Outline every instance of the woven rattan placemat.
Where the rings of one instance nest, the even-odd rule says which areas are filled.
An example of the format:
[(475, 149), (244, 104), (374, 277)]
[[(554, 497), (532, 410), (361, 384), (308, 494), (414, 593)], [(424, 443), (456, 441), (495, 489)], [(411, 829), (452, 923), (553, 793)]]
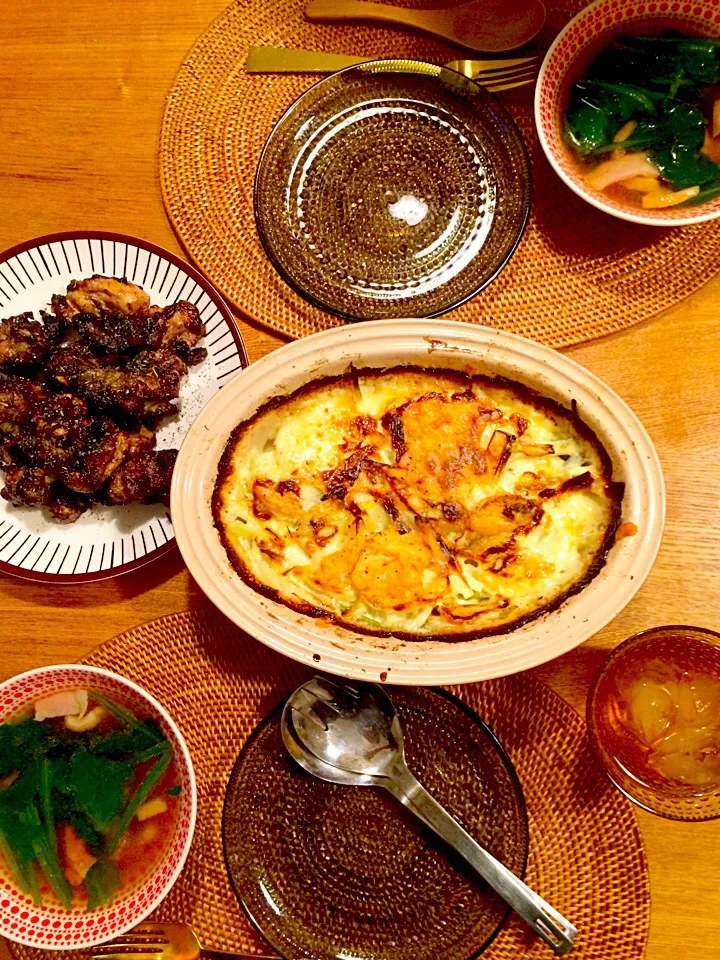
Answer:
[[(203, 34), (188, 55), (169, 95), (161, 134), (160, 171), (166, 209), (189, 255), (248, 318), (295, 338), (342, 323), (308, 304), (286, 286), (267, 260), (256, 231), (253, 212), (253, 181), (260, 152), (273, 124), (317, 76), (248, 76), (242, 67), (250, 44), (274, 45), (384, 57), (416, 57), (442, 63), (463, 55), (458, 49), (423, 35), (373, 25), (309, 23), (303, 19), (303, 0), (236, 0)], [(533, 214), (526, 234), (512, 262), (484, 292), (448, 317), (494, 326), (558, 347), (585, 341), (626, 327), (652, 316), (696, 290), (720, 269), (720, 221), (684, 228), (666, 229), (629, 224), (597, 211), (566, 188), (544, 158), (534, 133), (531, 86), (502, 96), (520, 125), (530, 149), (535, 184)], [(542, 54), (565, 23), (585, 5), (583, 0), (546, 0), (549, 20), (535, 47)], [(394, 0), (403, 6), (437, 7), (437, 0)]]
[[(573, 956), (581, 960), (640, 960), (644, 955), (650, 916), (649, 880), (644, 850), (631, 804), (607, 784), (587, 746), (584, 721), (561, 697), (527, 674), (504, 679), (451, 688), (492, 726), (517, 768), (527, 803), (530, 828), (530, 856), (526, 880), (580, 929)], [(102, 645), (84, 662), (128, 676), (157, 697), (175, 719), (189, 746), (198, 780), (198, 820), (193, 846), (183, 874), (154, 917), (190, 923), (207, 949), (258, 954), (269, 952), (236, 903), (225, 871), (221, 835), (222, 802), (233, 764), (250, 731), (309, 674), (308, 670), (255, 642), (218, 614), (210, 611), (171, 615), (140, 626)], [(548, 949), (529, 935), (521, 921), (512, 919), (485, 955), (490, 960), (545, 959)], [(13, 946), (20, 960), (40, 960), (43, 952)]]

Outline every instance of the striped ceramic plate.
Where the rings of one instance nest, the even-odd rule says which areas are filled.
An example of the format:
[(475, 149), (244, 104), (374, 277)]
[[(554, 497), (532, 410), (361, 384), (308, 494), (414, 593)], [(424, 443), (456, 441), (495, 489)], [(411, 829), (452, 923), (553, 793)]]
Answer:
[[(215, 393), (248, 363), (243, 341), (228, 308), (212, 285), (198, 270), (168, 251), (139, 239), (108, 233), (74, 232), (47, 236), (24, 243), (0, 255), (0, 318), (48, 307), (52, 293), (63, 293), (69, 281), (99, 274), (126, 278), (144, 287), (153, 303), (163, 306), (184, 298), (197, 305), (208, 331), (200, 345), (208, 349), (208, 359), (190, 371), (181, 388), (180, 415), (164, 422), (158, 432), (158, 448), (178, 447), (201, 408)], [(72, 583), (108, 578), (137, 568), (174, 547), (174, 533), (170, 516), (163, 506), (95, 507), (69, 526), (50, 519), (42, 509), (14, 507), (0, 498), (0, 571), (35, 580)]]

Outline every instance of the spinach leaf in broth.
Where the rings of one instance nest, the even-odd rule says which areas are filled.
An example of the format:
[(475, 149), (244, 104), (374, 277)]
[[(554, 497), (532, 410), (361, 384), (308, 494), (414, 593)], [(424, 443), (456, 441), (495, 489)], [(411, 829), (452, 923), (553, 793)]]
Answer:
[(678, 141), (671, 144), (657, 145), (653, 150), (653, 158), (662, 176), (676, 188), (681, 189), (694, 186), (702, 186), (717, 179), (720, 174), (720, 168), (706, 156), (691, 148), (686, 147), (682, 142)]
[(139, 762), (137, 758), (146, 754), (148, 750), (166, 742), (161, 732), (152, 722), (147, 721), (136, 724), (131, 728), (118, 728), (104, 734), (91, 734), (88, 741), (88, 748), (92, 754), (124, 758), (131, 757), (134, 762)]
[(166, 748), (147, 773), (133, 794), (119, 819), (116, 823), (108, 840), (107, 850), (110, 854), (114, 852), (142, 803), (146, 800), (152, 790), (161, 779), (170, 764), (172, 757), (170, 745)]
[(28, 769), (24, 778), (19, 779), (0, 793), (0, 847), (9, 869), (21, 891), (30, 895), (37, 906), (41, 903), (35, 868), (36, 858), (33, 846), (33, 839), (30, 832), (20, 819), (20, 812), (32, 799), (37, 781), (37, 770), (32, 764)]
[(29, 837), (25, 843), (23, 839), (15, 829), (12, 843), (5, 829), (0, 828), (0, 850), (8, 866), (10, 873), (21, 892), (31, 896), (34, 905), (40, 906), (42, 902), (35, 870), (35, 857)]
[(667, 137), (674, 143), (681, 145), (683, 149), (698, 150), (703, 145), (706, 126), (706, 122), (701, 110), (693, 105), (676, 100), (670, 102), (664, 113), (664, 118)]
[(640, 84), (643, 88), (662, 90), (705, 87), (716, 83), (720, 75), (718, 55), (720, 43), (714, 40), (679, 36), (667, 37), (626, 37), (615, 42), (594, 61), (589, 72), (589, 76)]
[(636, 115), (644, 113), (652, 117), (657, 111), (656, 101), (638, 87), (594, 80), (584, 80), (577, 83), (573, 91), (571, 106), (566, 115), (566, 134), (571, 143), (584, 155), (614, 148), (613, 139), (624, 123)]
[(662, 141), (664, 133), (661, 125), (655, 117), (651, 120), (640, 120), (632, 134), (620, 145), (611, 140), (597, 148), (594, 153), (599, 156), (614, 150), (621, 146), (626, 150), (645, 150)]
[(611, 132), (611, 116), (600, 106), (582, 99), (568, 114), (566, 121), (566, 135), (570, 142), (580, 154), (585, 155), (591, 154), (611, 142), (615, 131)]
[(126, 789), (133, 775), (133, 766), (132, 762), (117, 760), (92, 754), (82, 746), (74, 754), (71, 761), (67, 786), (75, 804), (75, 808), (86, 815), (98, 832), (106, 833), (123, 808), (126, 796)]
[(58, 858), (56, 838), (49, 825), (43, 823), (35, 802), (30, 802), (18, 810), (18, 819), (19, 823), (31, 840), (33, 852), (44, 874), (64, 909), (70, 910), (72, 906), (72, 889), (68, 881)]
[(47, 724), (37, 722), (31, 717), (24, 717), (20, 721), (0, 723), (0, 778), (4, 778), (16, 771), (21, 770), (33, 761), (57, 750), (64, 738), (60, 736)]
[(716, 182), (710, 183), (709, 185), (700, 190), (699, 194), (688, 203), (689, 206), (699, 205), (710, 201), (720, 196), (720, 179)]
[(86, 876), (85, 881), (88, 894), (87, 910), (91, 911), (107, 904), (111, 901), (121, 884), (121, 879), (117, 866), (109, 859), (101, 858), (91, 867)]
[(62, 823), (73, 827), (78, 835), (86, 844), (91, 854), (96, 857), (102, 854), (105, 843), (105, 837), (92, 823), (86, 812), (77, 808), (72, 797), (67, 793), (53, 791), (53, 805), (57, 823)]

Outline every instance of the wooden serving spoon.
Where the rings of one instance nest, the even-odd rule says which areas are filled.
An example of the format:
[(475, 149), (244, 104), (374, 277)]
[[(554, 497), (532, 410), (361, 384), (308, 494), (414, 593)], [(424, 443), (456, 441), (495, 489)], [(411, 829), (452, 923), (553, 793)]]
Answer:
[(472, 0), (460, 6), (428, 9), (411, 9), (365, 0), (311, 0), (305, 10), (306, 17), (313, 20), (369, 20), (393, 23), (412, 27), (445, 39), (472, 50), (491, 52), (509, 51), (524, 45), (538, 34), (545, 22), (546, 12), (541, 0)]

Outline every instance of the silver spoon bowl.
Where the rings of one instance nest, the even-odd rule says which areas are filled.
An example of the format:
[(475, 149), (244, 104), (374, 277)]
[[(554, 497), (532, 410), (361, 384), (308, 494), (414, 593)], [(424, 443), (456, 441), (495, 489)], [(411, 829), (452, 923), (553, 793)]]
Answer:
[(306, 771), (324, 781), (350, 786), (377, 786), (386, 789), (465, 858), (490, 885), (557, 955), (564, 955), (572, 949), (577, 929), (473, 839), (467, 832), (425, 789), (406, 766), (401, 724), (390, 699), (380, 686), (351, 682), (340, 683), (318, 676), (299, 687), (289, 699), (283, 711), (281, 728), (284, 744), (292, 758)]

